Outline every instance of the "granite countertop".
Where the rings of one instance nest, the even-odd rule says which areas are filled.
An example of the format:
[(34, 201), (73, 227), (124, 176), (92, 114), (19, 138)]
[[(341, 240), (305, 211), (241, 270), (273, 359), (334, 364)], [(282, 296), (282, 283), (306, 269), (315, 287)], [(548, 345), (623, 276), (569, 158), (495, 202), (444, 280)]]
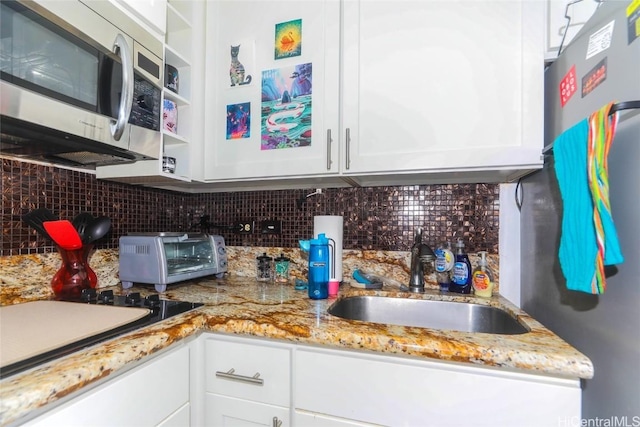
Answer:
[[(295, 343), (361, 350), (412, 357), (427, 358), (520, 370), (524, 372), (545, 374), (571, 378), (592, 378), (593, 367), (589, 359), (504, 298), (497, 296), (487, 299), (452, 294), (442, 295), (435, 291), (419, 294), (409, 294), (387, 285), (382, 291), (361, 290), (343, 284), (339, 297), (350, 295), (377, 295), (473, 302), (500, 307), (516, 315), (532, 331), (519, 335), (494, 335), (376, 324), (347, 320), (329, 315), (326, 310), (336, 299), (310, 300), (305, 291), (296, 291), (291, 284), (260, 283), (253, 279), (236, 277), (227, 279), (206, 278), (169, 286), (162, 298), (205, 303), (202, 307), (96, 345), (0, 381), (0, 424), (4, 425), (103, 378), (175, 343), (204, 331), (260, 337)], [(153, 286), (135, 286), (129, 292), (155, 293)], [(125, 293), (119, 286), (114, 286), (115, 293)]]

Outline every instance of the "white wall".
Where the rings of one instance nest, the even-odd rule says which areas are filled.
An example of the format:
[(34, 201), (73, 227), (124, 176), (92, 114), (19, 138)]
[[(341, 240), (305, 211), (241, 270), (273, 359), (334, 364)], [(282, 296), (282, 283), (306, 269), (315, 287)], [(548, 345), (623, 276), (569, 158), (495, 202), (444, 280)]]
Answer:
[(500, 294), (519, 307), (521, 302), (520, 297), (520, 212), (516, 203), (516, 183), (500, 184), (499, 248), (500, 262), (499, 268), (500, 284)]

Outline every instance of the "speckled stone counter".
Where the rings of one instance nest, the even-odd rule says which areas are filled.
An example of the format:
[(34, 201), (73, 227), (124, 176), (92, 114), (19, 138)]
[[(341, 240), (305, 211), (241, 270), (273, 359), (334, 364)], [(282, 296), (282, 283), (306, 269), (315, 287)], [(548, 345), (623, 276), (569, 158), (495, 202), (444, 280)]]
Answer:
[[(161, 298), (205, 303), (202, 307), (96, 345), (24, 372), (0, 380), (0, 425), (11, 423), (44, 406), (115, 373), (129, 368), (137, 362), (182, 340), (194, 337), (203, 332), (213, 332), (260, 337), (294, 343), (376, 352), (405, 357), (426, 358), (488, 366), (570, 378), (591, 378), (594, 370), (590, 360), (532, 318), (498, 295), (488, 299), (452, 294), (442, 294), (432, 289), (424, 294), (412, 294), (400, 291), (398, 287), (386, 284), (382, 291), (368, 291), (352, 288), (346, 282), (340, 289), (339, 298), (352, 295), (373, 295), (472, 302), (500, 307), (515, 315), (531, 332), (519, 335), (495, 335), (377, 324), (346, 320), (328, 314), (327, 309), (337, 299), (309, 300), (306, 291), (296, 291), (292, 284), (261, 283), (252, 278), (231, 274), (226, 279), (205, 278), (171, 285)], [(52, 298), (47, 283), (26, 286), (38, 282), (37, 277), (55, 272), (58, 261), (35, 258), (31, 261), (17, 258), (12, 260), (2, 259), (2, 305), (13, 304), (34, 300)], [(125, 294), (110, 270), (97, 270), (99, 277), (105, 276), (116, 294)], [(128, 292), (141, 292), (142, 296), (155, 292), (153, 285), (136, 285)], [(392, 263), (402, 270), (402, 262)]]
[[(593, 367), (588, 359), (530, 317), (502, 298), (483, 299), (450, 295), (440, 295), (436, 292), (417, 295), (405, 293), (387, 286), (388, 290), (368, 291), (343, 286), (339, 296), (370, 294), (402, 297), (470, 301), (501, 307), (515, 314), (532, 332), (520, 335), (496, 335), (394, 326), (345, 320), (328, 314), (327, 309), (336, 299), (314, 301), (308, 298), (305, 291), (295, 291), (291, 285), (263, 284), (247, 278), (229, 279), (201, 279), (171, 286), (163, 298), (205, 303), (203, 307), (97, 345), (0, 381), (0, 424), (5, 424), (111, 374), (178, 341), (205, 331), (255, 336), (292, 342), (394, 354), (410, 357), (429, 358), (500, 367), (573, 378), (590, 378), (593, 374)], [(153, 286), (135, 286), (130, 290), (148, 294), (154, 292)], [(124, 293), (117, 285), (115, 293)]]

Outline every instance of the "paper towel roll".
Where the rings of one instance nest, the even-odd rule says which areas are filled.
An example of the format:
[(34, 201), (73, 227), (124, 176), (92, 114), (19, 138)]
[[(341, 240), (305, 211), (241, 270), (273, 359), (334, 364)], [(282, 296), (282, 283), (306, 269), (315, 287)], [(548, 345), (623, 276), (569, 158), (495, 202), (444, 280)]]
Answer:
[[(334, 240), (335, 244), (335, 277), (338, 281), (342, 282), (343, 275), (342, 268), (343, 242), (343, 216), (323, 215), (321, 216), (314, 216), (314, 237), (316, 237), (323, 232), (326, 236), (326, 237)], [(330, 272), (333, 276), (333, 265)]]

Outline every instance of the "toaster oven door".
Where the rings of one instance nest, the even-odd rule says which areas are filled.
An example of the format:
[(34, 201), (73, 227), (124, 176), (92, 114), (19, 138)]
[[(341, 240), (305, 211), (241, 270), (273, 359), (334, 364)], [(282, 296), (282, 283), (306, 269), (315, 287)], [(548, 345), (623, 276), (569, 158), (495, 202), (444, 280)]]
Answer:
[(209, 240), (191, 240), (177, 241), (171, 239), (168, 241), (163, 241), (164, 250), (167, 263), (167, 276), (181, 275), (206, 270), (216, 269), (216, 259), (213, 248)]

